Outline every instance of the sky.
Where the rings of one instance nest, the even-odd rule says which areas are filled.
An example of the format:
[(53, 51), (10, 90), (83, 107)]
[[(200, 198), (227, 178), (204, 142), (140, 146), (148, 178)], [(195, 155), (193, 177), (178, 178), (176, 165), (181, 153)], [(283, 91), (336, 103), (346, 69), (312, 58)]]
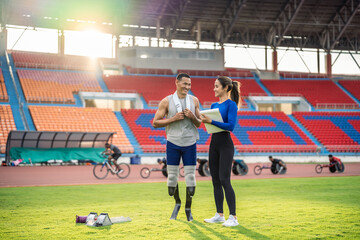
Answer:
[[(64, 31), (65, 37), (65, 54), (74, 55), (80, 55), (94, 57), (103, 57), (110, 58), (115, 56), (115, 39), (109, 34), (100, 33), (93, 29), (86, 31)], [(20, 26), (7, 26), (8, 35), (7, 46), (8, 50), (18, 50), (38, 52), (58, 53), (58, 34), (57, 30), (51, 29), (30, 29)], [(266, 50), (264, 46), (250, 46), (229, 44), (224, 46), (225, 63), (225, 67), (229, 67), (249, 69), (272, 70), (272, 48)], [(317, 53), (317, 49), (305, 49), (301, 50), (292, 48), (278, 48), (278, 70), (282, 71), (305, 72), (318, 73)], [(348, 52), (332, 52), (333, 74), (360, 75), (360, 69), (357, 64), (360, 64), (360, 53), (352, 53), (352, 57)], [(192, 41), (173, 40), (172, 44), (174, 48), (197, 48), (196, 42)], [(120, 41), (120, 47), (127, 47), (133, 45), (133, 41), (132, 36), (121, 36)], [(200, 42), (200, 48), (205, 49), (220, 49), (220, 45), (212, 43)], [(135, 44), (139, 46), (149, 46), (149, 39), (142, 37), (135, 37)], [(325, 73), (325, 52), (320, 50), (320, 73)], [(167, 47), (169, 43), (161, 39), (159, 47)], [(157, 46), (157, 40), (155, 37), (150, 40), (151, 46)], [(265, 51), (267, 52), (267, 67), (265, 60)], [(355, 58), (356, 62), (352, 59)]]

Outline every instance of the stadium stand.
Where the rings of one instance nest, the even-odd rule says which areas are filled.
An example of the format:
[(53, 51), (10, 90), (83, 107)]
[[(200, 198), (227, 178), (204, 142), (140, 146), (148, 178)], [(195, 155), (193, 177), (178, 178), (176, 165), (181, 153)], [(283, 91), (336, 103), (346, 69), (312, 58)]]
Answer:
[(309, 139), (291, 119), (282, 112), (252, 112), (238, 112), (238, 122), (233, 132), (236, 138), (233, 138), (234, 144), (239, 152), (268, 152), (266, 151), (275, 152), (314, 152), (317, 150), (317, 146)]
[[(264, 152), (268, 151), (281, 152), (315, 152), (318, 148), (283, 112), (276, 112), (272, 113), (266, 112), (238, 112), (238, 122), (232, 134), (232, 138), (237, 150), (241, 152)], [(144, 152), (165, 152), (166, 137), (165, 128), (154, 129), (151, 122), (154, 116), (156, 110), (152, 110), (128, 109), (121, 112)], [(197, 152), (207, 152), (210, 142), (210, 135), (206, 131), (203, 124), (199, 129), (200, 140), (198, 142)]]
[(360, 79), (358, 80), (340, 80), (339, 82), (341, 86), (342, 86), (348, 91), (359, 101), (360, 101)]
[[(192, 87), (191, 89), (194, 94), (198, 98), (200, 102), (205, 108), (209, 108), (212, 103), (218, 101), (218, 98), (215, 97), (214, 92), (214, 83), (216, 79), (217, 78), (192, 78)], [(250, 95), (266, 95), (265, 91), (260, 87), (254, 79), (233, 79), (240, 82), (241, 84), (241, 96), (245, 98), (249, 96)], [(244, 103), (246, 107), (246, 104), (243, 100), (243, 105)]]
[(292, 72), (284, 72), (282, 71), (279, 73), (282, 78), (297, 78), (301, 79), (308, 78), (325, 78), (329, 77), (325, 74), (311, 73)]
[(112, 143), (118, 146), (123, 153), (133, 153), (134, 150), (129, 141), (115, 115), (110, 109), (71, 107), (36, 106), (28, 106), (37, 131), (68, 131), (91, 132), (116, 132), (112, 140)]
[(16, 128), (12, 112), (11, 107), (8, 105), (0, 105), (0, 153), (5, 153), (7, 137), (8, 137), (8, 133), (12, 130), (16, 130)]
[(14, 61), (15, 67), (20, 68), (29, 68), (52, 69), (77, 70), (92, 71), (96, 70), (97, 61), (89, 57), (82, 56), (68, 55), (62, 55), (47, 53), (24, 52), (20, 51), (12, 51), (11, 54)]
[(46, 71), (34, 70), (18, 69), (17, 71), (24, 94), (25, 98), (27, 102), (59, 103), (75, 103), (73, 93), (78, 93), (79, 91), (102, 92), (102, 90), (98, 82), (94, 73), (64, 72), (66, 71)]
[(351, 105), (357, 105), (352, 99), (333, 82), (330, 80), (261, 80), (267, 89), (272, 92), (273, 95), (294, 96), (301, 96), (305, 97), (308, 102), (315, 107), (319, 107), (319, 105), (332, 104), (335, 108), (337, 104), (344, 105), (344, 104)]
[(161, 128), (157, 129), (153, 128), (152, 124), (151, 122), (155, 114), (156, 110), (128, 109), (122, 109), (121, 113), (129, 126), (140, 146), (143, 152), (165, 152), (166, 136), (165, 132), (165, 128)]
[[(123, 116), (141, 147), (142, 151), (146, 153), (164, 153), (166, 144), (166, 137), (165, 128), (154, 128), (152, 125), (152, 120), (154, 117), (156, 110), (148, 109), (122, 109), (121, 112)], [(203, 124), (199, 129), (200, 140), (198, 141), (197, 148), (197, 152), (208, 152), (209, 145), (210, 141), (209, 135), (206, 131)]]
[(180, 69), (179, 68), (178, 73), (186, 73), (190, 75), (191, 76), (219, 76), (238, 77), (249, 77), (253, 78), (254, 77), (250, 70), (239, 70), (234, 68), (230, 68), (223, 71), (203, 70), (192, 70)]
[(150, 76), (145, 76), (123, 75), (111, 75), (107, 76), (102, 76), (110, 92), (123, 92), (125, 91), (136, 92), (142, 95), (148, 104), (153, 101), (158, 102), (166, 96), (173, 93), (175, 90), (175, 77)]
[(8, 102), (7, 101), (9, 100), (5, 84), (4, 79), (1, 68), (0, 71), (0, 101)]
[(309, 132), (319, 140), (329, 151), (334, 152), (360, 152), (360, 112), (297, 112), (293, 114), (296, 119), (301, 122)]
[(126, 70), (129, 74), (145, 74), (162, 75), (173, 75), (173, 71), (172, 73), (171, 69), (160, 69), (142, 68), (134, 68), (130, 66), (124, 66)]

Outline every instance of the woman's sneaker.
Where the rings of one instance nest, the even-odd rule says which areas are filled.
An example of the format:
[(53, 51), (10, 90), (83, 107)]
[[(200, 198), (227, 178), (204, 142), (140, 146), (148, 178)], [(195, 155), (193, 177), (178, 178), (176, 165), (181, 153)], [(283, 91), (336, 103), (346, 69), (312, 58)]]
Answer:
[(226, 222), (225, 221), (222, 225), (226, 227), (230, 227), (239, 225), (238, 221), (237, 220), (233, 215), (229, 215), (228, 221), (227, 219)]
[(212, 223), (225, 222), (225, 218), (224, 216), (220, 216), (217, 212), (215, 215), (215, 216), (209, 219), (205, 219), (204, 221), (208, 223)]

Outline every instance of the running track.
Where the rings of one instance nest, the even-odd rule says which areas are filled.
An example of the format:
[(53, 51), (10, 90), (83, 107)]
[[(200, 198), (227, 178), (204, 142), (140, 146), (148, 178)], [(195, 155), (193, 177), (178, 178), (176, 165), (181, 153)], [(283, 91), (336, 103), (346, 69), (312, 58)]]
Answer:
[[(140, 169), (145, 166), (150, 167), (159, 168), (161, 165), (131, 165), (131, 172), (128, 178), (124, 179), (120, 179), (114, 175), (109, 174), (105, 180), (99, 180), (94, 177), (92, 172), (93, 166), (42, 166), (6, 167), (0, 167), (0, 187), (13, 187), (36, 186), (80, 185), (95, 184), (141, 183), (144, 182), (166, 182), (166, 179), (161, 172), (152, 172), (148, 179), (142, 179), (140, 175)], [(232, 179), (253, 179), (276, 178), (320, 177), (360, 176), (360, 163), (345, 163), (345, 171), (342, 173), (330, 173), (328, 168), (324, 168), (322, 174), (317, 174), (315, 171), (315, 164), (287, 164), (288, 169), (286, 175), (275, 175), (271, 173), (270, 169), (263, 169), (262, 173), (258, 176), (253, 173), (253, 169), (256, 164), (248, 164), (249, 172), (247, 175), (243, 176), (232, 175)], [(210, 180), (212, 179), (209, 177), (201, 177), (197, 172), (197, 181)], [(184, 178), (180, 177), (180, 181), (184, 181)]]

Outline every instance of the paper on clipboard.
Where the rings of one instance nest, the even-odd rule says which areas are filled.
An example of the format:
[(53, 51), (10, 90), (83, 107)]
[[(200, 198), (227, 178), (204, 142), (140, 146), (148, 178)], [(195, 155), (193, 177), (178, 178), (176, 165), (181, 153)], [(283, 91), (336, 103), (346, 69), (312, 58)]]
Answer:
[[(215, 121), (222, 122), (224, 122), (223, 121), (222, 117), (218, 108), (214, 108), (216, 109), (212, 109), (200, 111), (200, 114), (206, 115), (206, 116)], [(219, 132), (224, 131), (224, 130), (213, 125), (208, 123), (204, 123), (205, 126), (208, 133), (215, 133)]]

